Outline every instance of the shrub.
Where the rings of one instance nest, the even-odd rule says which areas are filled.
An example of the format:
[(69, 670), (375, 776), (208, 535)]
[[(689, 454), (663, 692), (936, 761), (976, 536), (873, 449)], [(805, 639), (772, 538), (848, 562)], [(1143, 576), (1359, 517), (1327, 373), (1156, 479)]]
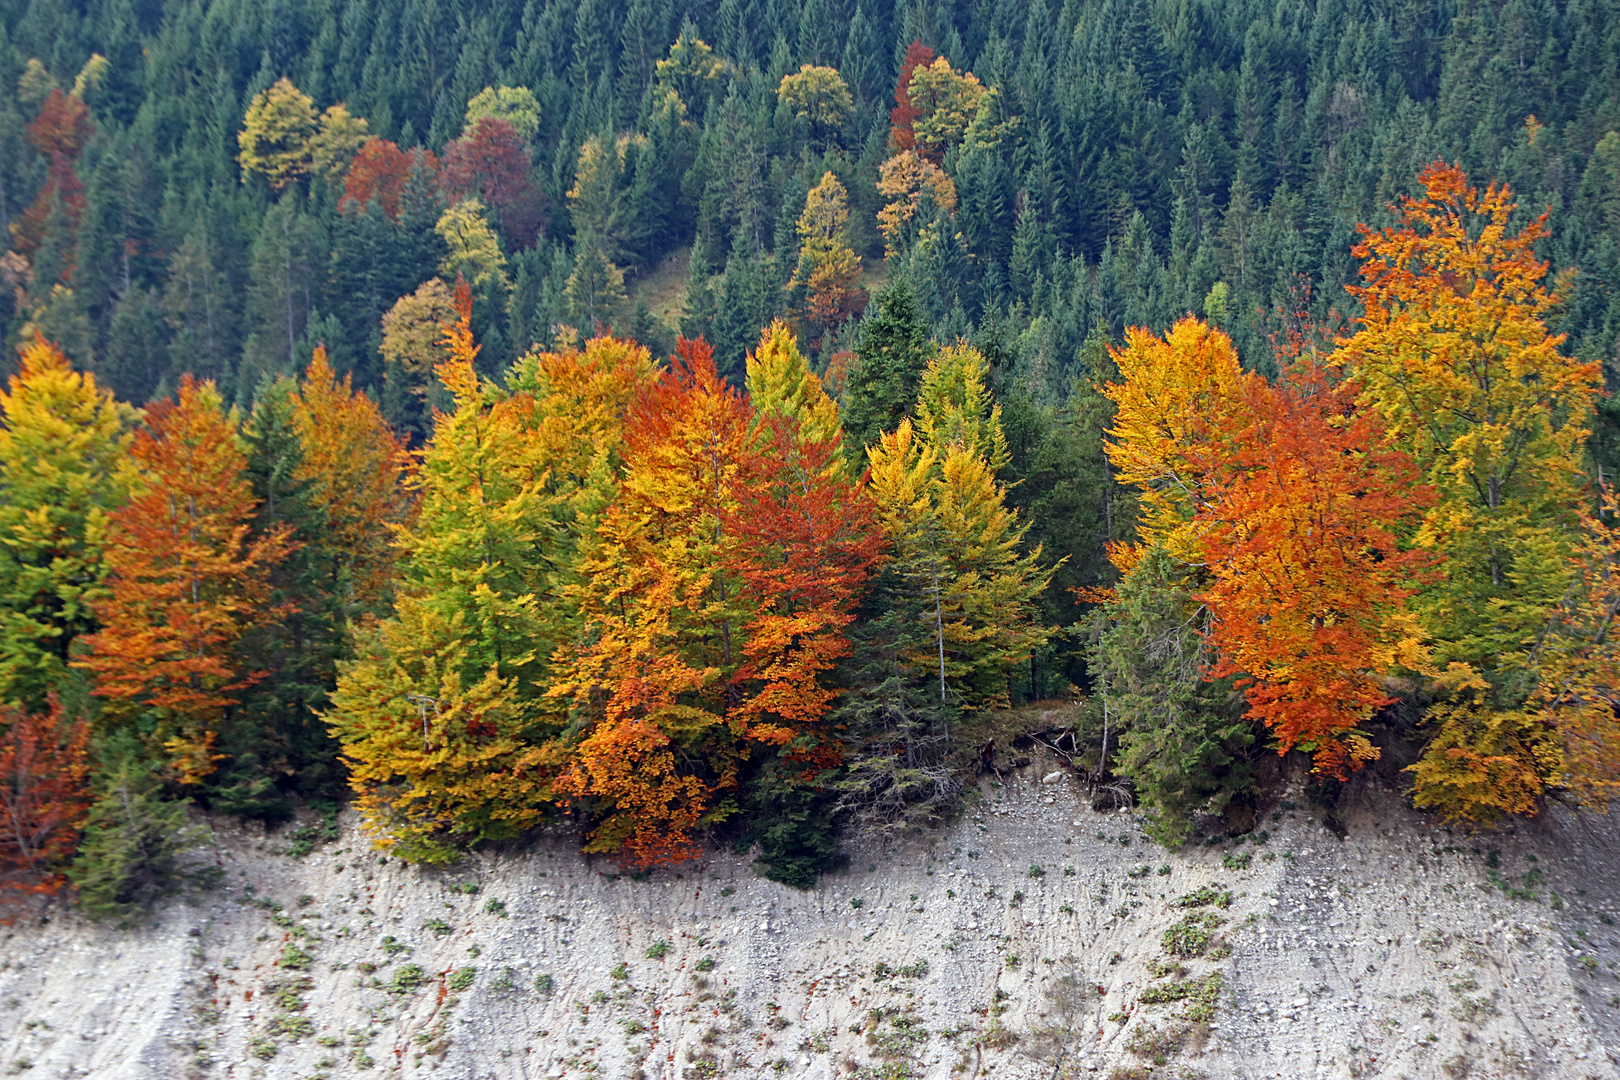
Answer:
[(1203, 954), (1209, 945), (1217, 928), (1224, 924), (1226, 920), (1210, 912), (1188, 914), (1165, 931), (1162, 941), (1164, 949), (1172, 955), (1182, 957), (1195, 957)]

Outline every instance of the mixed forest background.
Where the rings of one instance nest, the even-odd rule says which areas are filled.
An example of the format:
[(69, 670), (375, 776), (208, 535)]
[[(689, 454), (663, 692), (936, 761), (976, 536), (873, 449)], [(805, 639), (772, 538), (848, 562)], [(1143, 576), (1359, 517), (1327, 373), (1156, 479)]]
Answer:
[(1550, 797), (1603, 806), (1615, 784), (1612, 501), (1620, 324), (1620, 13), (1609, 3), (1124, 0), (877, 4), (838, 0), (500, 0), (0, 1), (0, 318), (10, 393), (0, 397), (0, 773), (14, 824), (0, 843), (8, 883), (48, 891), (68, 877), (91, 908), (125, 916), (184, 874), (188, 803), (275, 823), (352, 797), (381, 841), (423, 861), (572, 818), (589, 847), (643, 867), (687, 858), (704, 834), (755, 847), (767, 872), (802, 885), (838, 857), (834, 823), (870, 830), (923, 828), (954, 811), (986, 739), (1041, 729), (1147, 810), (1163, 840), (1251, 828), (1285, 750), (1305, 754), (1325, 797), (1377, 760), (1427, 809), (1471, 823), (1538, 811)]

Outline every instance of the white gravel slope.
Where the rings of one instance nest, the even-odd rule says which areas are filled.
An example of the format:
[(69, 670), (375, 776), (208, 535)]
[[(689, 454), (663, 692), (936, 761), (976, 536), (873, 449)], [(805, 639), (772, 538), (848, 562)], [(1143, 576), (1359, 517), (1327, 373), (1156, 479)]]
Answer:
[[(1263, 821), (1268, 843), (1167, 853), (1144, 840), (1129, 815), (1084, 810), (1068, 777), (1042, 785), (1039, 766), (1008, 781), (932, 846), (855, 853), (850, 868), (804, 893), (760, 879), (731, 854), (638, 882), (581, 858), (561, 836), (522, 855), (484, 855), (443, 873), (380, 858), (353, 829), (300, 862), (274, 852), (286, 841), (219, 825), (217, 855), (227, 874), (219, 888), (167, 906), (152, 927), (126, 932), (95, 926), (58, 905), (0, 932), (0, 1072), (37, 1078), (589, 1077), (1028, 1077), (1081, 1076), (1618, 1078), (1620, 1035), (1620, 833), (1607, 818), (1551, 819), (1487, 837), (1451, 834), (1398, 809), (1354, 814), (1342, 841), (1301, 810)], [(1170, 1026), (1185, 1003), (1142, 1004), (1147, 987), (1173, 985), (1162, 935), (1189, 911), (1171, 902), (1205, 885), (1234, 894), (1218, 928), (1231, 955), (1183, 960), (1189, 978), (1222, 974), (1213, 1022), (1158, 1065), (1128, 1048), (1141, 1028)], [(1086, 993), (1065, 1008), (1048, 994), (1067, 973)]]

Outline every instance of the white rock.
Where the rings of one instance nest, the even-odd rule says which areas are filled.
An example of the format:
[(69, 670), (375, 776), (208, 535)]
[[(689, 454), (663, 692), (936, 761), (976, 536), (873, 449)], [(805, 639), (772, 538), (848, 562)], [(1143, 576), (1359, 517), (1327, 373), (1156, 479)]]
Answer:
[(1064, 774), (1060, 771), (1054, 771), (1044, 776), (1041, 782), (1044, 784), (1052, 784), (1057, 783), (1062, 780)]

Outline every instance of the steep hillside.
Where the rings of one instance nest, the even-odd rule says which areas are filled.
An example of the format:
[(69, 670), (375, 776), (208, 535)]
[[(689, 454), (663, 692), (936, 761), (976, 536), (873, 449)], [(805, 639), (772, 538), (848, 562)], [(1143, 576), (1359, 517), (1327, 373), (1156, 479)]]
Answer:
[(802, 893), (755, 877), (744, 858), (717, 853), (702, 865), (637, 881), (580, 857), (562, 835), (524, 852), (485, 855), (441, 874), (377, 855), (346, 821), (341, 836), (298, 861), (280, 852), (287, 840), (216, 826), (221, 886), (163, 910), (154, 926), (126, 932), (91, 925), (62, 907), (13, 926), (0, 945), (0, 1063), (27, 1077), (757, 1077), (1148, 1076), (1226, 1077), (1618, 1077), (1619, 837), (1609, 820), (1555, 818), (1504, 835), (1463, 837), (1402, 813), (1350, 813), (1342, 839), (1304, 809), (1279, 809), (1248, 842), (1168, 853), (1145, 841), (1128, 813), (1091, 811), (1074, 779), (1042, 762), (983, 786), (975, 810), (931, 845), (857, 852), (849, 869)]

